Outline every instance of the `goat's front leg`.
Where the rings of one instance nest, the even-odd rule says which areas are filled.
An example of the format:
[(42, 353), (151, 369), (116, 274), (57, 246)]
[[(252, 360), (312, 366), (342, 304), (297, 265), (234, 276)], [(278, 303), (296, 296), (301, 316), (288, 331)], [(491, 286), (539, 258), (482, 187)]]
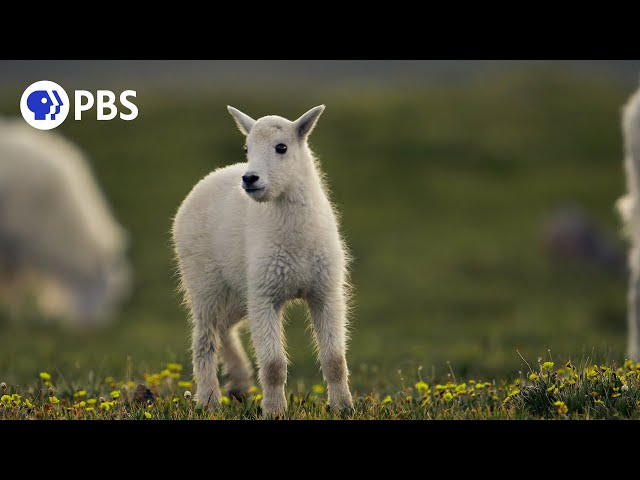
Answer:
[(340, 290), (324, 294), (318, 298), (310, 298), (308, 302), (318, 347), (320, 361), (323, 374), (328, 386), (328, 392), (329, 404), (331, 408), (340, 411), (349, 411), (353, 409), (352, 397), (348, 385), (348, 371), (346, 359), (346, 304), (344, 296)]
[(196, 398), (198, 406), (215, 408), (220, 405), (221, 395), (217, 374), (218, 366), (219, 335), (213, 319), (204, 312), (208, 311), (198, 305), (194, 309), (192, 340), (193, 370), (197, 386)]
[(257, 357), (259, 372), (259, 378), (263, 391), (262, 409), (264, 415), (283, 415), (287, 408), (287, 404), (284, 391), (287, 375), (287, 360), (284, 348), (284, 338), (282, 328), (282, 306), (274, 306), (272, 300), (265, 298), (258, 298), (249, 304), (248, 319), (252, 340)]

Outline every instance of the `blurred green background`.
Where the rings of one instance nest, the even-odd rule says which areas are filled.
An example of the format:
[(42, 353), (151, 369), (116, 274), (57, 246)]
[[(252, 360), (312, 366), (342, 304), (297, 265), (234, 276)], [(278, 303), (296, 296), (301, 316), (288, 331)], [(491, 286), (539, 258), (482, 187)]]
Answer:
[[(403, 377), (414, 378), (420, 365), (430, 374), (492, 377), (512, 375), (525, 366), (516, 349), (532, 364), (540, 356), (579, 360), (588, 356), (623, 361), (626, 335), (626, 275), (583, 262), (551, 258), (544, 249), (541, 226), (556, 207), (569, 203), (580, 205), (601, 228), (617, 236), (620, 224), (612, 206), (624, 189), (619, 110), (635, 87), (640, 62), (624, 74), (594, 64), (588, 69), (552, 62), (518, 62), (485, 69), (451, 63), (460, 71), (413, 74), (409, 68), (395, 78), (393, 62), (381, 62), (379, 80), (371, 73), (358, 78), (358, 62), (342, 62), (343, 70), (351, 73), (342, 80), (340, 64), (314, 82), (304, 75), (281, 81), (272, 67), (261, 80), (259, 62), (224, 63), (224, 81), (206, 81), (217, 73), (185, 67), (183, 84), (179, 62), (168, 82), (152, 82), (154, 75), (127, 78), (127, 67), (96, 69), (99, 81), (87, 74), (64, 81), (65, 65), (3, 62), (4, 73), (14, 68), (24, 76), (7, 77), (0, 88), (0, 113), (19, 116), (18, 98), (30, 82), (43, 79), (58, 81), (69, 92), (80, 88), (135, 89), (140, 114), (135, 121), (96, 122), (94, 108), (79, 122), (70, 116), (58, 130), (86, 152), (118, 219), (130, 233), (135, 280), (134, 294), (110, 327), (96, 332), (75, 333), (53, 326), (15, 325), (0, 317), (0, 380), (24, 384), (45, 370), (63, 377), (89, 373), (141, 380), (141, 373), (161, 370), (165, 361), (181, 361), (189, 371), (189, 329), (177, 287), (169, 231), (173, 215), (192, 186), (212, 169), (243, 160), (243, 139), (226, 110), (228, 103), (255, 117), (274, 113), (293, 119), (321, 102), (328, 106), (311, 138), (342, 219), (342, 230), (353, 255), (352, 278), (354, 293), (349, 361), (353, 385), (360, 393)], [(322, 383), (302, 307), (288, 310), (289, 385)], [(42, 72), (55, 65), (58, 78)], [(304, 67), (289, 61), (287, 72)]]

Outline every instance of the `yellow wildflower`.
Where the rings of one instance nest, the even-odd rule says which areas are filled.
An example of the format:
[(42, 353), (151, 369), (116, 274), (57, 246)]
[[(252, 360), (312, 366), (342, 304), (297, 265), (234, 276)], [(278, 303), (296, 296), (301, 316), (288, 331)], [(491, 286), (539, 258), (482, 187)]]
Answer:
[(20, 405), (22, 397), (20, 395), (16, 394), (12, 394), (11, 399), (15, 405)]
[(144, 416), (146, 419), (150, 419), (152, 418), (152, 414), (146, 411), (144, 412)]
[(426, 382), (422, 381), (420, 381), (415, 384), (415, 386), (416, 390), (420, 393), (425, 393), (429, 390), (429, 386)]
[(109, 376), (108, 378), (107, 376), (104, 380), (105, 383), (113, 383), (114, 380), (113, 377)]
[(49, 399), (52, 404), (58, 404), (59, 402), (59, 398), (58, 400), (56, 396), (50, 396)]
[(105, 401), (100, 403), (100, 409), (105, 411), (109, 411), (111, 408), (111, 403)]
[(254, 398), (255, 402), (260, 402), (262, 400), (263, 396), (262, 394), (256, 394)]
[(555, 390), (556, 388), (556, 386), (555, 385), (551, 385), (551, 386), (547, 388), (547, 392), (551, 392)]
[(599, 399), (595, 400), (595, 403), (603, 406), (605, 405), (604, 401), (603, 401)]
[(621, 393), (617, 392), (612, 394), (612, 398), (616, 398), (621, 396)]
[(323, 394), (325, 391), (325, 389), (323, 385), (317, 384), (315, 385), (313, 385), (312, 390), (317, 394)]
[(230, 402), (230, 400), (228, 396), (222, 396), (221, 400), (221, 404), (224, 405), (228, 405)]
[(258, 392), (258, 388), (255, 386), (251, 386), (249, 390), (249, 393), (254, 394), (256, 394)]
[(539, 380), (539, 376), (535, 373), (531, 373), (529, 376), (529, 380), (534, 381), (535, 381)]
[(628, 359), (624, 361), (624, 368), (626, 368), (630, 370), (633, 370), (634, 368), (634, 362)]
[(587, 374), (587, 379), (589, 380), (593, 380), (597, 377), (598, 373), (596, 367), (591, 367), (593, 368), (588, 369)]
[(542, 368), (548, 371), (550, 371), (554, 366), (555, 365), (554, 362), (548, 361), (543, 363)]
[(556, 373), (559, 375), (561, 375), (565, 373), (565, 369), (564, 368), (560, 368), (556, 370)]
[(390, 395), (388, 395), (382, 400), (382, 404), (387, 404), (392, 403), (392, 399)]
[(74, 394), (74, 398), (81, 398), (86, 396), (87, 394), (88, 393), (84, 390), (80, 390)]
[(191, 388), (192, 386), (192, 382), (188, 381), (179, 381), (178, 384), (179, 387), (182, 388)]
[(81, 401), (78, 405), (80, 408), (84, 408), (85, 407), (87, 403), (85, 401)]
[(41, 379), (46, 381), (50, 380), (51, 376), (49, 373), (45, 372), (40, 372), (39, 376), (40, 376)]
[(181, 364), (177, 363), (168, 363), (167, 362), (166, 367), (168, 370), (177, 371), (182, 371), (183, 367)]
[(446, 402), (448, 402), (452, 401), (453, 397), (453, 396), (450, 392), (446, 392), (443, 396), (443, 397)]
[(559, 400), (553, 403), (556, 408), (558, 413), (562, 414), (566, 414), (568, 412), (568, 408), (564, 402)]
[(459, 394), (465, 394), (466, 392), (466, 383), (462, 383), (462, 384), (456, 386), (455, 388), (455, 392)]
[(117, 390), (115, 390), (111, 392), (110, 395), (114, 400), (119, 398), (121, 394), (121, 392)]
[(94, 412), (95, 408), (94, 410), (94, 407), (87, 407), (85, 411), (89, 413)]
[(171, 374), (170, 370), (166, 369), (160, 372), (160, 377), (163, 378), (171, 375)]
[(34, 406), (29, 399), (26, 399), (24, 402), (25, 405), (29, 408), (34, 408)]
[(91, 405), (93, 405), (98, 401), (94, 398), (92, 398), (87, 400), (87, 403)]
[(3, 403), (8, 404), (11, 402), (11, 397), (8, 395), (2, 395), (2, 397), (0, 397), (0, 401)]

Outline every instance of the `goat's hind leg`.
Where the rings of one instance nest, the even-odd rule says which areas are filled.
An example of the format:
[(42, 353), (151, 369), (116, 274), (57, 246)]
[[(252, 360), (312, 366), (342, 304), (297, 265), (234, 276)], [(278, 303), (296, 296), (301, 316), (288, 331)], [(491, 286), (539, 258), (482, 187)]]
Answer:
[(251, 363), (243, 347), (239, 334), (240, 325), (236, 324), (228, 329), (222, 337), (222, 355), (224, 370), (229, 378), (229, 382), (227, 388), (229, 396), (240, 400), (244, 398), (251, 386), (252, 373)]

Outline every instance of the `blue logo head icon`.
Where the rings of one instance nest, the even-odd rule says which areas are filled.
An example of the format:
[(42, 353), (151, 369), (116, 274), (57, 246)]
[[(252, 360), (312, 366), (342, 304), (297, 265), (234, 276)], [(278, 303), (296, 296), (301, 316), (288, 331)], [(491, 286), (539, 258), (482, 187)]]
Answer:
[(20, 110), (25, 121), (34, 128), (41, 130), (50, 130), (57, 127), (62, 124), (68, 115), (70, 110), (70, 102), (69, 97), (63, 87), (54, 82), (46, 80), (42, 80), (33, 83), (24, 90), (20, 99)]
[[(50, 120), (55, 120), (61, 109), (64, 104), (57, 90), (51, 90), (50, 92), (46, 90), (35, 90), (27, 97), (27, 105), (30, 111), (34, 113), (35, 120), (46, 120), (48, 115), (50, 114)], [(51, 92), (53, 95), (53, 99), (50, 94)]]

